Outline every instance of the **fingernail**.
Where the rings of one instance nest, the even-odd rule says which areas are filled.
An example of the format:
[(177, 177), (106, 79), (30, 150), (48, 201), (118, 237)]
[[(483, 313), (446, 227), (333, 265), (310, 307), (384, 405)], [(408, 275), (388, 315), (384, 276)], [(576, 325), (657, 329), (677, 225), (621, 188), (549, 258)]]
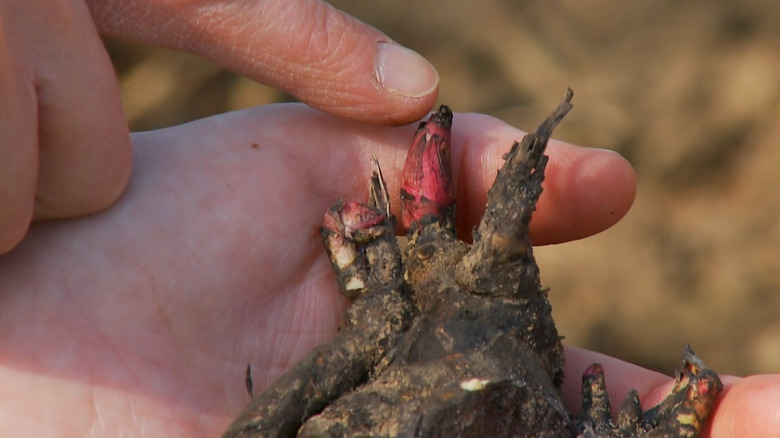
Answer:
[(382, 87), (389, 91), (414, 98), (428, 95), (437, 87), (439, 78), (438, 74), (433, 66), (424, 58), (416, 52), (393, 43), (386, 43), (382, 42), (377, 44), (377, 50), (375, 66), (378, 79)]

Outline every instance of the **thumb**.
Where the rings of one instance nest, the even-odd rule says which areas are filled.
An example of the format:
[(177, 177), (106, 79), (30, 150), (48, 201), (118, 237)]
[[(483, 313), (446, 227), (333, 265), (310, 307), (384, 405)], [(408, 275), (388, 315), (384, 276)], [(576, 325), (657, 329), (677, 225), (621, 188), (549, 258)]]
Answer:
[(244, 0), (214, 1), (192, 0), (142, 0), (130, 2), (123, 8), (110, 7), (113, 3), (100, 0), (87, 0), (100, 32), (149, 44), (189, 51), (261, 82), (283, 89), (305, 103), (332, 114), (363, 122), (382, 124), (403, 124), (418, 120), (434, 105), (438, 92), (438, 75), (433, 66), (417, 53), (392, 42), (386, 35), (319, 0), (263, 0), (248, 2)]

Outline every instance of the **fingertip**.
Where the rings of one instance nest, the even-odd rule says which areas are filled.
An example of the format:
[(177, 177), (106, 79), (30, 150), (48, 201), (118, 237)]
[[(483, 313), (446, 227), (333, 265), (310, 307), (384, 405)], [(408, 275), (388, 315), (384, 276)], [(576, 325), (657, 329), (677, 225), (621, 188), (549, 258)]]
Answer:
[(32, 207), (28, 208), (18, 208), (14, 210), (9, 209), (9, 214), (0, 216), (0, 255), (10, 251), (20, 243), (26, 234), (30, 226)]
[[(116, 131), (107, 137), (99, 138), (97, 143), (84, 142), (83, 145), (92, 144), (88, 151), (82, 152), (90, 155), (90, 160), (80, 160), (75, 163), (65, 159), (58, 159), (60, 154), (54, 151), (42, 156), (40, 167), (41, 173), (35, 197), (33, 220), (42, 220), (73, 217), (99, 212), (113, 205), (121, 196), (129, 182), (132, 171), (132, 145), (125, 125), (119, 123), (114, 125)], [(75, 170), (77, 175), (67, 173)], [(65, 147), (64, 152), (71, 150)]]
[[(38, 152), (36, 146), (38, 134), (37, 126), (35, 89), (30, 78), (30, 70), (24, 60), (20, 60), (20, 52), (25, 53), (23, 46), (13, 44), (15, 38), (0, 38), (0, 65), (4, 66), (8, 65), (15, 68), (0, 68), (0, 110), (0, 255), (16, 247), (26, 234), (30, 224), (33, 207), (33, 199), (36, 185)], [(13, 35), (12, 29), (3, 29), (0, 22), (0, 34), (5, 30)]]
[(437, 88), (439, 79), (437, 70), (424, 57), (412, 50), (394, 43), (386, 42), (378, 42), (375, 59), (375, 72), (380, 85), (388, 93), (410, 98), (421, 98), (432, 94)]
[(538, 210), (531, 224), (531, 233), (535, 244), (550, 244), (580, 239), (600, 232), (607, 229), (624, 217), (632, 205), (636, 194), (636, 178), (633, 168), (625, 158), (613, 151), (602, 149), (584, 148), (557, 141), (551, 141), (548, 150), (550, 161), (547, 168), (543, 194), (538, 203)]
[(366, 124), (392, 126), (400, 126), (416, 122), (425, 117), (431, 110), (435, 104), (438, 97), (438, 86), (430, 94), (417, 98), (405, 97), (392, 91), (378, 92), (373, 96), (365, 96), (331, 97), (321, 100), (301, 95), (296, 95), (300, 100), (310, 106), (335, 116)]
[[(546, 152), (550, 159), (545, 172), (544, 189), (533, 217), (530, 230), (532, 241), (535, 245), (558, 243), (583, 238), (605, 230), (620, 220), (630, 209), (636, 193), (636, 177), (630, 163), (617, 153), (609, 150), (580, 147), (556, 140), (550, 140)], [(521, 141), (525, 133), (492, 117), (476, 114), (458, 114), (453, 125), (453, 173), (458, 186), (458, 228), (464, 232), (462, 237), (466, 238), (484, 212), (488, 190), (492, 185), (503, 162), (502, 156), (510, 149), (514, 141)]]
[(109, 57), (91, 21), (89, 11), (82, 6), (69, 12), (73, 21), (85, 24), (60, 37), (55, 50), (46, 50), (45, 64), (37, 65), (36, 73), (38, 106), (38, 172), (35, 190), (34, 220), (65, 218), (94, 213), (107, 207), (117, 200), (129, 181), (132, 163), (132, 147), (129, 131), (122, 107), (119, 86)]
[(430, 110), (435, 103), (438, 96), (439, 74), (433, 65), (418, 53), (410, 49), (391, 42), (379, 41), (376, 45), (374, 61), (374, 76), (380, 96), (385, 101), (379, 105), (385, 107), (376, 112), (358, 113), (354, 117), (370, 117), (363, 122), (377, 122), (381, 124), (398, 125), (414, 122), (424, 117)]
[(708, 435), (712, 438), (730, 438), (748, 436), (774, 436), (780, 428), (780, 417), (778, 407), (780, 403), (780, 375), (776, 374), (752, 376), (740, 379), (729, 376), (722, 377), (725, 388), (716, 405), (708, 425)]
[[(401, 125), (414, 122), (422, 118), (431, 110), (438, 96), (439, 75), (434, 66), (420, 54), (396, 43), (378, 30), (327, 4), (320, 4), (320, 12), (309, 7), (300, 12), (301, 16), (318, 16), (327, 18), (298, 20), (297, 26), (307, 25), (311, 27), (303, 30), (308, 37), (283, 53), (278, 54), (277, 61), (288, 65), (273, 66), (293, 69), (293, 75), (278, 84), (306, 104), (337, 116), (364, 123), (387, 125)], [(268, 35), (270, 40), (288, 38), (286, 34)], [(278, 78), (272, 77), (268, 79), (273, 83)], [(330, 41), (339, 41), (334, 46)]]
[(154, 2), (147, 7), (128, 7), (120, 11), (102, 2), (88, 2), (100, 30), (116, 36), (176, 49), (183, 49), (207, 58), (227, 68), (269, 85), (283, 89), (304, 103), (333, 115), (364, 123), (387, 125), (403, 125), (419, 120), (432, 108), (438, 96), (439, 76), (432, 64), (419, 54), (394, 42), (380, 31), (322, 1), (308, 0), (270, 0), (261, 2), (232, 2), (216, 9), (196, 4), (171, 9), (165, 2)]

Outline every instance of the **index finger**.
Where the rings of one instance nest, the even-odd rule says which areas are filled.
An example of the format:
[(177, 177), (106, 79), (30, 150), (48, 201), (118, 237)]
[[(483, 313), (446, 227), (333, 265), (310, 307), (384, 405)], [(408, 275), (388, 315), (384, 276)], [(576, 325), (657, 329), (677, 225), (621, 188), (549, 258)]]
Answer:
[(286, 90), (300, 101), (338, 116), (373, 124), (399, 125), (416, 120), (431, 108), (438, 94), (438, 74), (433, 66), (420, 55), (395, 43), (383, 33), (324, 2), (315, 0), (281, 0), (204, 2), (200, 1), (138, 0), (118, 9), (113, 2), (89, 0), (88, 4), (100, 31), (106, 34), (164, 47), (188, 51), (206, 58), (224, 67), (266, 84)]

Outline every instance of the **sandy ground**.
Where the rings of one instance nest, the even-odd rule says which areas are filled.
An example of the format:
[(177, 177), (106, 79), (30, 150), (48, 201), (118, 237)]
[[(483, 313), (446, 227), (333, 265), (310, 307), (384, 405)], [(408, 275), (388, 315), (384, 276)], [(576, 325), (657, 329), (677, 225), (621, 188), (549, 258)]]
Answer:
[[(356, 0), (331, 2), (376, 27), (432, 60), (441, 74), (441, 100), (460, 112), (478, 111), (497, 116), (522, 129), (533, 129), (554, 105), (567, 85), (575, 90), (575, 109), (556, 132), (558, 138), (572, 143), (612, 149), (626, 156), (636, 168), (639, 188), (636, 203), (626, 218), (612, 229), (590, 239), (536, 250), (545, 284), (550, 287), (556, 320), (568, 343), (605, 352), (670, 374), (678, 364), (682, 346), (689, 342), (711, 367), (723, 373), (780, 372), (780, 122), (780, 3), (772, 0), (675, 2), (662, 0), (470, 1), (409, 2)], [(289, 99), (284, 93), (248, 81), (191, 56), (109, 42), (120, 75), (128, 117), (134, 129), (162, 127), (232, 109)]]

